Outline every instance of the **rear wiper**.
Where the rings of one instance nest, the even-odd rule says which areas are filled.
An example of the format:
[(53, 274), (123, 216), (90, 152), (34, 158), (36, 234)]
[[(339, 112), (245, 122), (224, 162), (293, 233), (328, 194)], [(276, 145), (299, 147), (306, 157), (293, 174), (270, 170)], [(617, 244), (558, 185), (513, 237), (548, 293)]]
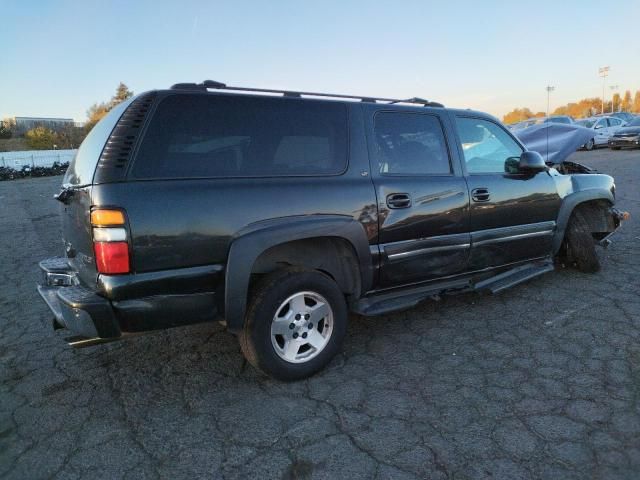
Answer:
[(59, 193), (55, 194), (54, 197), (57, 200), (67, 205), (69, 201), (75, 193), (75, 189), (71, 187), (67, 186), (69, 187), (62, 187), (62, 188)]

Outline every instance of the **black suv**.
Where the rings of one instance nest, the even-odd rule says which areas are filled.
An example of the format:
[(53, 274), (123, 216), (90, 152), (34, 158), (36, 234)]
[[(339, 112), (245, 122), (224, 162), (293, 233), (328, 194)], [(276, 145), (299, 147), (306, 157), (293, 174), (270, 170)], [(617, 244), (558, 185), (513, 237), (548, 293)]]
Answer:
[(481, 290), (496, 292), (553, 269), (555, 259), (562, 258), (589, 272), (599, 268), (594, 244), (605, 243), (626, 215), (614, 209), (615, 186), (612, 177), (596, 174), (563, 174), (563, 168), (549, 168), (538, 153), (530, 152), (496, 119), (484, 113), (451, 109), (420, 99), (399, 100), (231, 87), (208, 80), (200, 84), (176, 84), (170, 89), (143, 93), (115, 107), (89, 134), (69, 167), (57, 198), (61, 203), (66, 257), (41, 261), (45, 281), (38, 289), (54, 314), (54, 327), (71, 330), (70, 345), (85, 346), (119, 339), (138, 332), (219, 319), (239, 338), (243, 353), (255, 367), (275, 377), (288, 380), (306, 377), (322, 368), (341, 349), (349, 312), (373, 316), (413, 306), (426, 299), (450, 291)]

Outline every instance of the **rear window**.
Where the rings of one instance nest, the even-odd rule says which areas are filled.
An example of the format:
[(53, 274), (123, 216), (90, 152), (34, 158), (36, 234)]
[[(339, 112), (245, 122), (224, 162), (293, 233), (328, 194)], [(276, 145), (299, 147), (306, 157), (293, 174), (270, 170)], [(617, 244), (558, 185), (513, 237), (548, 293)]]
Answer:
[(139, 179), (158, 178), (183, 178), (329, 175), (343, 173), (347, 163), (347, 114), (345, 105), (338, 103), (264, 97), (194, 95), (171, 95), (162, 101), (153, 117), (142, 142), (132, 169), (132, 176)]

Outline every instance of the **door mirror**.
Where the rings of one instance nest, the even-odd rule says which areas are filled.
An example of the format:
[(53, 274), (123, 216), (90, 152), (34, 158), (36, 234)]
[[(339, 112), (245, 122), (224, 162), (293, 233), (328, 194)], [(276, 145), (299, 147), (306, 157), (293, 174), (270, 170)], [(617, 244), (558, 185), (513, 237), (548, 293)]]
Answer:
[(538, 152), (534, 151), (526, 151), (521, 154), (519, 161), (518, 168), (520, 172), (526, 173), (530, 173), (543, 171), (547, 171), (547, 166), (542, 156)]
[(604, 127), (605, 126), (601, 123), (597, 124), (594, 128), (595, 129), (600, 129)]

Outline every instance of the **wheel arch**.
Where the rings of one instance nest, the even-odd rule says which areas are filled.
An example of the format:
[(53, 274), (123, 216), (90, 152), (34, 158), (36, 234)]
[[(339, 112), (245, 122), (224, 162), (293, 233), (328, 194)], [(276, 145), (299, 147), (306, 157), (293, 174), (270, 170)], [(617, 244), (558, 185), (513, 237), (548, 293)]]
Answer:
[(302, 217), (288, 217), (260, 222), (247, 227), (234, 236), (230, 247), (226, 269), (223, 310), (228, 329), (233, 332), (239, 332), (243, 327), (247, 304), (251, 275), (271, 272), (279, 267), (300, 266), (319, 270), (333, 278), (345, 294), (356, 296), (370, 288), (373, 280), (373, 269), (368, 239), (362, 225), (351, 217), (327, 215), (311, 215)]
[(563, 242), (568, 224), (572, 214), (578, 208), (591, 213), (588, 214), (590, 221), (595, 222), (595, 215), (591, 214), (595, 210), (601, 210), (603, 202), (609, 207), (615, 204), (613, 194), (610, 190), (602, 188), (595, 188), (572, 193), (564, 198), (557, 219), (557, 225), (552, 244), (553, 248), (553, 254), (555, 255), (559, 252)]

